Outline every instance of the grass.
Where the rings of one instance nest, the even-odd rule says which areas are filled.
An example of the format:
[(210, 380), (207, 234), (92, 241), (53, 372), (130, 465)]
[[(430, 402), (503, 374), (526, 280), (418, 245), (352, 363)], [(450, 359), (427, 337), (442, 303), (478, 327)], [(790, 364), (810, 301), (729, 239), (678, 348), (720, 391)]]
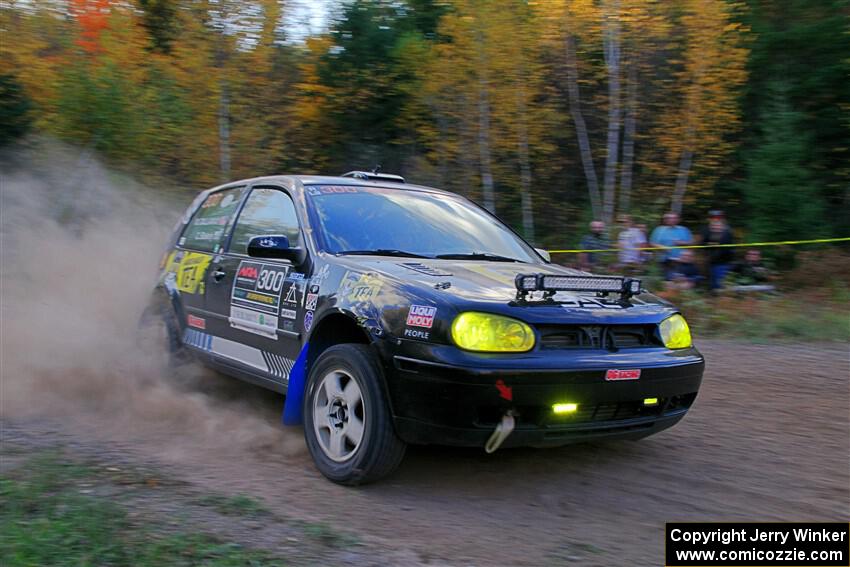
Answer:
[(323, 544), (330, 547), (343, 548), (361, 545), (361, 540), (352, 534), (338, 531), (331, 526), (323, 522), (302, 522), (302, 529), (306, 535)]
[(781, 295), (750, 295), (713, 297), (688, 293), (669, 298), (685, 315), (696, 337), (727, 337), (742, 338), (758, 342), (781, 340), (808, 342), (850, 342), (850, 301), (843, 290), (835, 291), (803, 292)]
[[(130, 522), (125, 509), (103, 498), (80, 491), (98, 473), (85, 465), (63, 462), (58, 454), (52, 453), (31, 459), (24, 468), (26, 475), (10, 475), (0, 479), (0, 564), (6, 567), (47, 565), (56, 566), (73, 566), (97, 565), (150, 567), (165, 565), (188, 566), (203, 565), (212, 567), (282, 565), (282, 561), (267, 552), (250, 549), (197, 532), (185, 531), (163, 534), (152, 525)], [(256, 508), (240, 499), (235, 508)]]

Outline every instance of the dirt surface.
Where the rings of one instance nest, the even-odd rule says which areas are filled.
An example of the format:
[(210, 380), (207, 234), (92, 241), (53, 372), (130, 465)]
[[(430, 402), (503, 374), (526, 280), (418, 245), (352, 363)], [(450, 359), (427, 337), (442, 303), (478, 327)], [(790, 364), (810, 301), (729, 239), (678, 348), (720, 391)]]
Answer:
[[(61, 420), (34, 409), (21, 416), (4, 416), (3, 447), (19, 454), (54, 445), (83, 458), (160, 467), (176, 482), (158, 487), (158, 497), (171, 502), (171, 513), (190, 514), (199, 529), (219, 530), (215, 520), (199, 516), (168, 491), (210, 491), (257, 496), (269, 510), (305, 521), (326, 523), (335, 530), (356, 535), (360, 544), (322, 557), (349, 564), (523, 565), (658, 565), (662, 563), (663, 527), (665, 521), (846, 521), (850, 515), (850, 351), (846, 345), (751, 345), (705, 340), (699, 345), (709, 361), (701, 392), (689, 415), (674, 428), (639, 442), (611, 442), (549, 450), (504, 450), (488, 456), (481, 451), (432, 447), (411, 448), (398, 473), (381, 483), (354, 489), (333, 485), (318, 474), (303, 446), (302, 431), (278, 426), (283, 397), (208, 374), (196, 393), (212, 399), (208, 410), (228, 417), (212, 429), (205, 420), (190, 419), (161, 423), (132, 416), (112, 421), (99, 411), (66, 412)], [(246, 529), (245, 537), (262, 547), (278, 547), (298, 556), (298, 538), (283, 529)]]

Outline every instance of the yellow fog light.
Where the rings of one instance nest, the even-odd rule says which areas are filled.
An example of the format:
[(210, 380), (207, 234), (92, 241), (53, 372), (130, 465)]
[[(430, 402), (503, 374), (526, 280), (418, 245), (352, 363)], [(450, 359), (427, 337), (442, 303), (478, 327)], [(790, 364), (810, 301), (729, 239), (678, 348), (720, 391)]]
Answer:
[(553, 412), (557, 414), (563, 414), (576, 412), (578, 408), (578, 404), (574, 403), (557, 403), (552, 406)]
[(656, 398), (646, 398), (642, 401), (645, 406), (650, 406), (657, 405), (658, 403), (658, 399)]
[(521, 321), (507, 317), (491, 314), (476, 312), (464, 312), (457, 316), (450, 327), (453, 340), (459, 347), (467, 350), (483, 352), (525, 352), (531, 350), (535, 343), (535, 335), (530, 326)]
[(676, 349), (689, 348), (692, 344), (692, 339), (688, 324), (682, 315), (676, 314), (659, 323), (659, 329), (662, 341), (667, 348)]

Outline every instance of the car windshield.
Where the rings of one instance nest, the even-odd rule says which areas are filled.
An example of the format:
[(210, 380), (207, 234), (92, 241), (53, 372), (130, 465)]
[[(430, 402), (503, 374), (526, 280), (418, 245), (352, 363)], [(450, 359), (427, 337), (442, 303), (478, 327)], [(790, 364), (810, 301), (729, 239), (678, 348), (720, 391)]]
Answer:
[(499, 221), (471, 203), (459, 197), (422, 191), (364, 187), (323, 185), (308, 187), (306, 193), (319, 222), (319, 229), (328, 252), (339, 254), (368, 254), (416, 257), (531, 262), (541, 262), (535, 252), (523, 241)]

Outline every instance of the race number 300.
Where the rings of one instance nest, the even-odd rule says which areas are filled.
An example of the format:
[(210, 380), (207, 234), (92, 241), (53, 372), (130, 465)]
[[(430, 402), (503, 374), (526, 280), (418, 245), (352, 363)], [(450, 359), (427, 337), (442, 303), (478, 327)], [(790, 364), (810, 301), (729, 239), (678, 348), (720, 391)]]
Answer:
[(281, 290), (286, 275), (285, 271), (271, 270), (263, 268), (260, 272), (257, 283), (257, 289), (260, 290), (269, 291), (277, 293)]

